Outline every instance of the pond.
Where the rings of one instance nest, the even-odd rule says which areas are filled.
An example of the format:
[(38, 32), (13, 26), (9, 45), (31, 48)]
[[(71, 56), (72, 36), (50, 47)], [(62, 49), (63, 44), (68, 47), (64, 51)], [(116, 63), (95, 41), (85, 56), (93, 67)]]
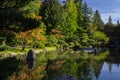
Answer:
[(58, 52), (42, 53), (38, 54), (36, 60), (32, 61), (32, 63), (33, 67), (29, 67), (28, 63), (25, 58), (25, 56), (10, 58), (0, 60), (0, 68), (2, 72), (0, 74), (0, 80), (120, 80), (120, 66), (119, 68), (120, 60), (120, 52), (116, 51), (107, 51), (102, 53), (98, 53), (95, 57), (93, 53), (85, 53), (69, 51), (65, 51), (67, 52)]
[[(105, 61), (104, 62), (99, 75), (97, 78), (99, 78), (97, 80), (120, 80), (120, 52), (118, 51), (113, 50), (111, 51), (110, 52)], [(97, 79), (95, 78), (92, 80), (96, 80)]]
[(111, 63), (104, 62), (104, 63), (100, 72), (99, 77), (98, 75), (97, 79), (96, 78), (95, 76), (93, 80), (119, 80), (120, 80), (120, 69), (119, 64)]

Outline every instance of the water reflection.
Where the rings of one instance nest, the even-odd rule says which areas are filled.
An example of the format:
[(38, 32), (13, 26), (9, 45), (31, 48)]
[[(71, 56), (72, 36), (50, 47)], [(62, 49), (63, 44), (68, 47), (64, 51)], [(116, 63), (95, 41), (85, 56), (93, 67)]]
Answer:
[(27, 60), (28, 67), (31, 69), (34, 69), (36, 64), (36, 60)]
[[(120, 80), (120, 66), (119, 68), (120, 60), (120, 52), (114, 50), (110, 50), (109, 54), (106, 59), (103, 63), (102, 68), (100, 71), (99, 76), (94, 75), (93, 78), (94, 76), (93, 80)], [(94, 74), (96, 73), (94, 72), (93, 72)]]
[[(105, 60), (100, 60), (101, 57), (102, 59), (104, 55), (100, 55), (100, 52), (98, 55), (94, 56), (94, 54), (88, 54), (90, 55), (85, 54), (85, 55), (80, 53), (64, 53), (58, 54), (42, 53), (38, 56), (37, 55), (36, 60), (30, 61), (28, 59), (28, 65), (30, 68), (34, 68), (35, 67), (35, 71), (31, 69), (25, 70), (25, 72), (27, 71), (28, 72), (28, 74), (32, 74), (32, 76), (34, 76), (39, 80), (42, 80), (40, 79), (36, 77), (41, 73), (41, 76), (40, 76), (42, 79), (43, 80), (120, 80), (120, 66), (119, 68), (120, 60), (120, 52), (112, 51), (110, 51), (110, 52)], [(80, 54), (83, 56), (85, 56), (85, 58), (79, 57), (78, 56)], [(75, 56), (75, 55), (77, 55), (76, 59)], [(35, 72), (33, 74), (32, 71), (33, 71)], [(40, 66), (45, 65), (42, 67)], [(31, 73), (29, 73), (29, 72), (31, 71)], [(49, 54), (49, 56), (47, 55)], [(36, 65), (36, 68), (35, 66)], [(33, 67), (30, 67), (31, 66)]]
[(97, 60), (90, 58), (92, 59), (69, 59), (65, 60), (67, 59), (63, 60), (52, 60), (52, 61), (50, 60), (48, 61), (46, 69), (47, 74), (47, 78), (52, 80), (56, 80), (56, 77), (59, 80), (66, 80), (68, 80), (64, 78), (64, 79), (62, 78), (64, 77), (69, 74), (70, 74), (76, 78), (76, 80), (119, 80), (120, 78), (119, 73), (120, 75), (120, 69), (119, 65), (120, 63), (120, 59), (119, 52), (114, 54), (114, 55), (113, 57), (113, 53), (110, 52), (108, 56), (105, 60), (106, 61)]
[(91, 59), (90, 61), (91, 69), (93, 70), (91, 70), (94, 75), (95, 78), (98, 79), (103, 65), (104, 61), (97, 61), (93, 59)]
[(95, 78), (92, 80), (120, 80), (120, 66), (119, 68), (116, 64), (104, 62), (101, 72), (98, 78), (98, 79)]
[(90, 69), (89, 60), (75, 59), (71, 59), (67, 60), (52, 60), (54, 61), (48, 60), (47, 68), (46, 66), (46, 72), (47, 74), (46, 79), (43, 80), (46, 80), (48, 79), (53, 80), (58, 80), (56, 79), (61, 80), (88, 80), (86, 79), (90, 80), (91, 78), (90, 73)]
[(52, 80), (78, 80), (76, 79), (71, 75), (64, 75), (66, 76), (56, 77)]

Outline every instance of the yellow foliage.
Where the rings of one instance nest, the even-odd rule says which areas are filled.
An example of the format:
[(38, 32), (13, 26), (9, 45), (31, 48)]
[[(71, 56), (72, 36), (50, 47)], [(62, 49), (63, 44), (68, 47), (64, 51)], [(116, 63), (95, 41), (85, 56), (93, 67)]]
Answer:
[(60, 30), (54, 29), (52, 29), (50, 33), (52, 34), (56, 34), (54, 35), (58, 38), (65, 38), (65, 35), (62, 34)]
[(38, 15), (37, 15), (33, 12), (34, 13), (24, 14), (23, 15), (24, 17), (29, 18), (35, 19), (38, 20), (42, 19), (42, 17)]
[(50, 66), (51, 69), (53, 70), (61, 68), (66, 61), (64, 60), (60, 61), (55, 62), (55, 64)]
[(29, 43), (30, 42), (35, 42), (33, 41), (38, 40), (42, 41), (46, 40), (45, 36), (42, 35), (42, 31), (44, 31), (40, 28), (36, 28), (36, 29), (29, 30), (24, 32), (17, 33), (16, 35), (16, 39), (17, 39), (21, 42)]
[[(9, 78), (9, 80), (34, 80), (38, 79), (36, 80), (43, 78), (44, 76), (42, 73), (42, 71), (44, 71), (46, 67), (46, 65), (41, 65), (43, 66), (40, 66), (37, 68), (33, 70), (32, 70), (25, 66), (20, 69), (20, 71), (18, 71), (12, 74)], [(18, 75), (18, 73), (19, 73), (19, 74)]]

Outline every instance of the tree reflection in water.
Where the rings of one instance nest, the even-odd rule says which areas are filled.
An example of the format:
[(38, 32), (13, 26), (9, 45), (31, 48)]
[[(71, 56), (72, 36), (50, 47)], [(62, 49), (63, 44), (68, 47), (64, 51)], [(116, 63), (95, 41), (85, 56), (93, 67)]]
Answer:
[(34, 69), (36, 64), (36, 60), (27, 60), (28, 67), (31, 69)]
[(97, 79), (98, 79), (103, 65), (104, 61), (97, 61), (93, 59), (91, 59), (90, 62), (91, 68), (93, 73), (96, 78)]
[[(100, 79), (99, 78), (101, 71), (104, 61), (105, 60), (95, 60), (95, 58), (85, 58), (85, 59), (80, 58), (74, 59), (70, 58), (68, 59), (61, 59), (49, 60), (47, 61), (46, 74), (45, 78), (42, 80), (49, 80), (47, 79), (53, 80), (59, 77), (59, 80), (61, 77), (61, 80), (62, 80), (62, 78), (69, 74), (73, 76), (75, 79), (80, 80), (94, 80), (94, 77), (96, 77), (96, 79)], [(97, 54), (95, 57), (97, 56), (97, 58), (99, 57)]]
[[(42, 75), (42, 80), (104, 80), (103, 75), (101, 79), (101, 75), (104, 74), (104, 77), (107, 77), (107, 75), (102, 72), (104, 68), (104, 66), (106, 70), (106, 66), (107, 64), (107, 68), (111, 73), (112, 75), (112, 70), (113, 66), (119, 66), (120, 60), (120, 58), (119, 53), (109, 53), (109, 54), (105, 60), (104, 62), (103, 58), (105, 58), (104, 55), (100, 55), (101, 53), (97, 54), (99, 55), (94, 56), (94, 54), (87, 54), (89, 55), (85, 54), (86, 55), (82, 54), (82, 57), (78, 57), (81, 53), (70, 53), (72, 54), (67, 53), (55, 54), (55, 57), (54, 54), (49, 53), (49, 55), (49, 56), (47, 56), (45, 55), (48, 55), (48, 53), (44, 53), (43, 54), (41, 53), (40, 55), (36, 57), (36, 63), (35, 61), (29, 62), (27, 63), (31, 63), (32, 67), (35, 67), (32, 65), (36, 65), (35, 69), (32, 69), (32, 71), (35, 71), (34, 75), (33, 73), (25, 73), (30, 75), (31, 74), (37, 77), (34, 78), (38, 77), (35, 75), (39, 75), (40, 72)], [(52, 55), (53, 58), (48, 58)], [(46, 66), (41, 67), (39, 66), (44, 65)], [(77, 56), (77, 58), (75, 58), (75, 56), (76, 54)], [(117, 65), (112, 65), (113, 63)], [(85, 56), (85, 58), (81, 58), (83, 57)], [(18, 72), (15, 73), (19, 74)], [(100, 59), (101, 57), (102, 59), (102, 60)], [(25, 70), (26, 72), (27, 70), (27, 69)], [(59, 58), (57, 57), (60, 56)], [(114, 80), (114, 78), (112, 79)], [(70, 56), (71, 55), (73, 56)], [(29, 69), (28, 71), (29, 72)], [(36, 72), (37, 71), (37, 74)]]
[[(46, 80), (48, 79), (53, 80), (58, 80), (56, 79), (61, 80), (84, 80), (89, 79), (90, 80), (91, 79), (90, 70), (89, 60), (75, 59), (71, 59), (67, 60), (52, 60), (54, 61), (48, 60), (47, 68), (46, 66), (46, 72), (47, 74), (46, 79), (43, 80)], [(68, 79), (70, 76), (70, 74), (72, 79)]]

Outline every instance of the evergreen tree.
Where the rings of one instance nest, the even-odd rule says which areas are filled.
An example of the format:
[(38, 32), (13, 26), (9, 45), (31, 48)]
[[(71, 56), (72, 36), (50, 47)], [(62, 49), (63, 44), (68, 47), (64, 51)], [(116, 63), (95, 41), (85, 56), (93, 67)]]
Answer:
[(61, 18), (61, 6), (59, 2), (57, 1), (59, 0), (45, 0), (44, 3), (43, 7), (42, 5), (41, 12), (43, 12), (39, 14), (42, 15), (43, 19), (42, 19), (45, 24), (46, 24), (47, 28), (47, 34), (49, 34), (50, 33), (52, 29), (56, 29), (56, 28), (60, 27), (61, 23), (60, 25), (60, 21), (62, 21)]
[(14, 31), (19, 31), (33, 28), (39, 26), (40, 22), (41, 21), (39, 21), (41, 17), (40, 17), (38, 13), (39, 13), (40, 6), (39, 2), (40, 4), (39, 0), (33, 0), (27, 1), (29, 0), (24, 1), (22, 5), (22, 1), (21, 3), (22, 0), (19, 0), (10, 2), (10, 0), (7, 1), (3, 0), (5, 1), (1, 2), (0, 11), (0, 22), (2, 22), (2, 24), (0, 24), (1, 27), (0, 28), (3, 29), (3, 28), (6, 29), (12, 29)]
[(111, 16), (109, 16), (108, 21), (105, 26), (105, 32), (111, 31), (113, 27), (112, 19)]
[(117, 22), (118, 27), (120, 24), (118, 19)]
[[(27, 4), (30, 4), (28, 3), (34, 0), (24, 0), (26, 1), (22, 0), (11, 0), (13, 1), (9, 0), (1, 0), (0, 3), (0, 8), (4, 9), (7, 8), (7, 9), (14, 8), (18, 8), (23, 6)], [(35, 0), (33, 1), (37, 1), (39, 0)]]
[(18, 42), (15, 41), (15, 37), (16, 33), (23, 31), (26, 31), (40, 26), (41, 22), (40, 23), (41, 17), (40, 15), (39, 17), (40, 1), (38, 0), (11, 0), (13, 1), (9, 0), (4, 0), (0, 1), (0, 24), (1, 22), (0, 27), (0, 37), (5, 37), (6, 41), (6, 43), (10, 45), (13, 45)]
[(82, 9), (82, 0), (75, 0), (76, 8), (77, 8), (77, 12), (78, 16), (77, 21), (78, 26), (76, 34), (77, 33), (79, 35), (80, 35), (83, 29), (83, 24), (82, 26), (83, 22), (83, 19), (82, 14), (83, 16)]
[(82, 20), (83, 22), (82, 13), (82, 0), (75, 0), (76, 8), (77, 8), (78, 18), (78, 22), (77, 22), (79, 27), (82, 26)]
[(104, 24), (102, 20), (98, 10), (96, 10), (93, 16), (93, 19), (92, 24), (95, 28), (96, 26), (98, 30), (103, 31), (104, 29)]
[(89, 7), (88, 6), (86, 2), (87, 1), (85, 1), (82, 6), (82, 11), (83, 13), (82, 18), (83, 16), (83, 21), (82, 26), (83, 24), (84, 29), (88, 29), (89, 26), (92, 13), (92, 9)]
[(113, 25), (111, 16), (110, 15), (107, 23), (107, 25), (110, 27), (114, 26)]
[(71, 36), (75, 33), (78, 26), (77, 21), (78, 14), (77, 13), (77, 9), (75, 4), (73, 0), (68, 0), (66, 4), (67, 17), (66, 20), (67, 24), (68, 25), (64, 26), (64, 32), (67, 36)]

